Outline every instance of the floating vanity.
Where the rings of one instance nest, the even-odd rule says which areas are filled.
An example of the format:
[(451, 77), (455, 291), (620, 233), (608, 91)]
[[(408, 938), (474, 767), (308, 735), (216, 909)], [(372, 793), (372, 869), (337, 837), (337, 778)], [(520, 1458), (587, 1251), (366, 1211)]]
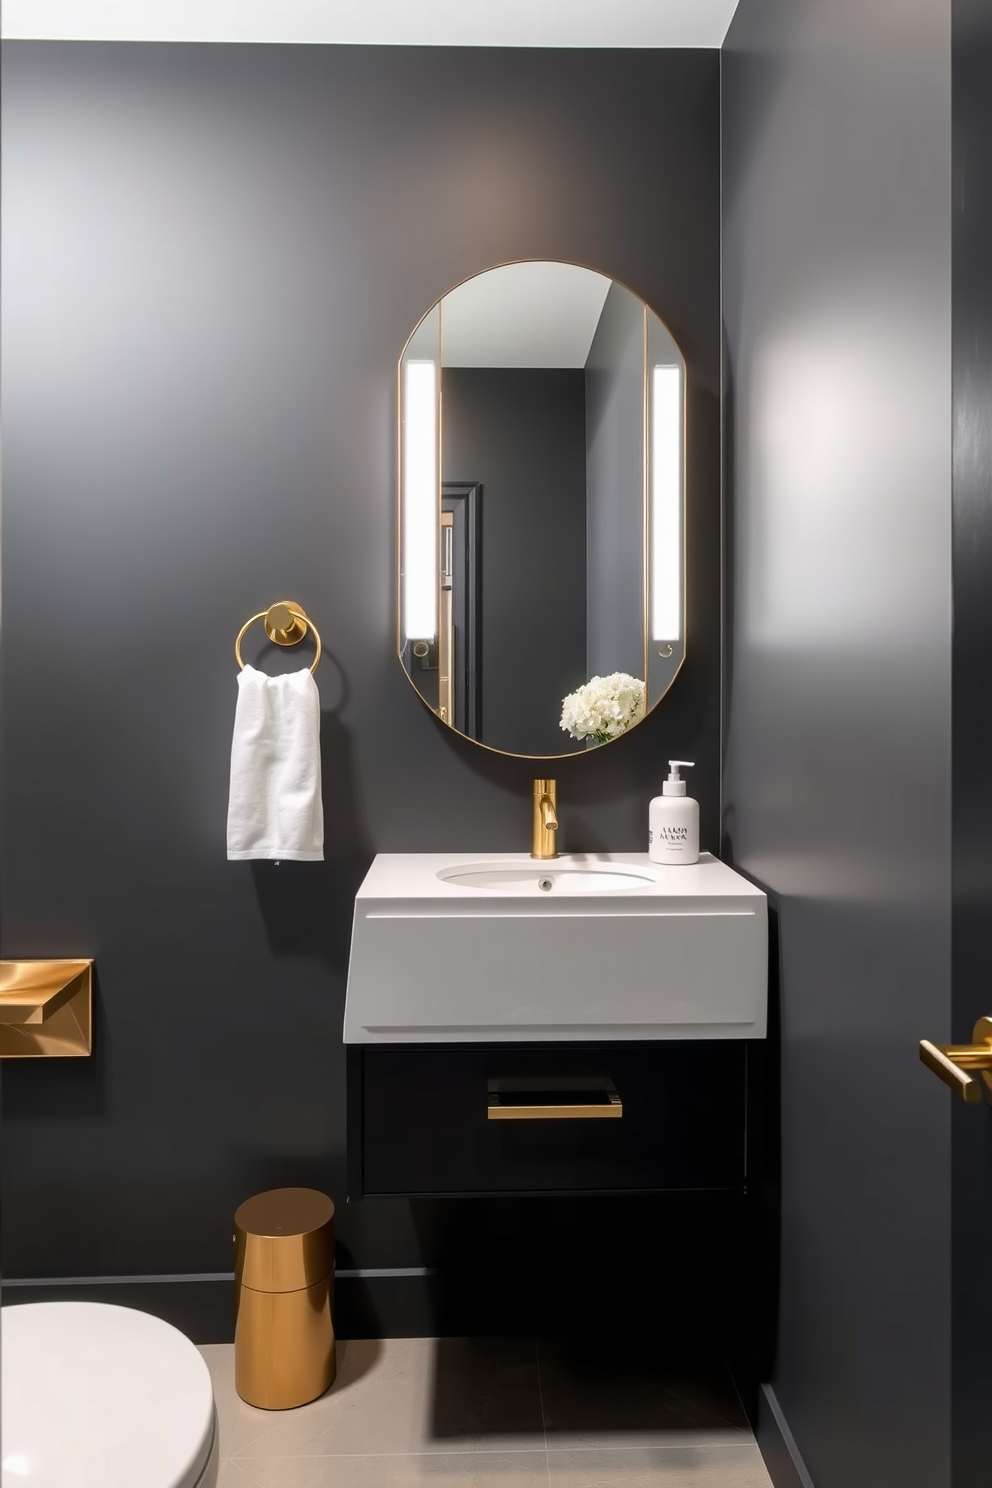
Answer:
[[(636, 852), (559, 855), (556, 781), (533, 780), (531, 853), (379, 854), (357, 894), (344, 1024), (348, 1061), (348, 1185), (351, 1196), (607, 1193), (681, 1190), (723, 1194), (736, 1206), (749, 1172), (747, 1103), (761, 1084), (748, 1076), (760, 1060), (767, 1014), (767, 908), (764, 893), (711, 855), (669, 867)], [(552, 758), (576, 755), (575, 772), (596, 772), (598, 753), (654, 711), (675, 684), (686, 654), (686, 392), (692, 372), (664, 321), (637, 293), (597, 270), (562, 261), (500, 264), (455, 286), (423, 314), (402, 351), (398, 370), (397, 655), (406, 679), (437, 722), (475, 744), (547, 767)]]
[(349, 1047), (349, 1191), (352, 1196), (415, 1194), (517, 1194), (691, 1190), (744, 1192), (746, 1169), (747, 1051), (765, 1036), (767, 1004), (767, 919), (765, 895), (723, 863), (705, 853), (694, 866), (666, 867), (640, 854), (577, 854), (540, 862), (522, 854), (379, 854), (357, 895), (343, 1035)]

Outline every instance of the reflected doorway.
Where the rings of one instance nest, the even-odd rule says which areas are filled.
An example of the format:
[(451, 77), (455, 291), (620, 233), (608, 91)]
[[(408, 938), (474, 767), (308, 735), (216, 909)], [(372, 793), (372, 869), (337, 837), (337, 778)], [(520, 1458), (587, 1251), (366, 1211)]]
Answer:
[(479, 740), (482, 734), (481, 566), (481, 508), (482, 486), (479, 482), (444, 482), (442, 486), (441, 546), (441, 594), (438, 660), (441, 706), (447, 709), (446, 720), (462, 733)]

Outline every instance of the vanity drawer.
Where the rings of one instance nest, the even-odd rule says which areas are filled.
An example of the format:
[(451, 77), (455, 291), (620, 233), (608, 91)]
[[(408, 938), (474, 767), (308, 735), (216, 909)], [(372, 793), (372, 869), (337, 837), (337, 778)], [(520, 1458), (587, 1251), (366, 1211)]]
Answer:
[(434, 1046), (369, 1045), (355, 1049), (350, 1070), (350, 1140), (361, 1144), (352, 1150), (350, 1189), (354, 1195), (507, 1194), (742, 1188), (745, 1174), (745, 1042), (667, 1041), (655, 1043)]

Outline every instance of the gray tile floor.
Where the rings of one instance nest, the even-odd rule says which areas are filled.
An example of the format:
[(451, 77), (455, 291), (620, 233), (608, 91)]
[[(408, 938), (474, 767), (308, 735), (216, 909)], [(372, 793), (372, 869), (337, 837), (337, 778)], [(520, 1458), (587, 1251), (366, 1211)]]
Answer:
[(233, 1390), (233, 1345), (202, 1346), (213, 1377), (219, 1418), (221, 1463), (217, 1488), (537, 1488), (640, 1488), (651, 1483), (673, 1488), (770, 1488), (770, 1481), (729, 1380), (680, 1370), (676, 1376), (636, 1365), (621, 1351), (610, 1359), (598, 1344), (594, 1356), (535, 1339), (394, 1339), (339, 1342), (338, 1379), (325, 1397), (295, 1411), (269, 1413), (245, 1405)]

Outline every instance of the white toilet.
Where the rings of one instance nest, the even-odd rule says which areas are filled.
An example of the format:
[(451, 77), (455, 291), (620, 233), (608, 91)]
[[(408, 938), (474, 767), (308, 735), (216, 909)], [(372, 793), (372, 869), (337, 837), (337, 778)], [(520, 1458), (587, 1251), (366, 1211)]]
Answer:
[(213, 1488), (216, 1481), (218, 1452), (212, 1384), (205, 1361), (193, 1344), (179, 1331), (163, 1321), (130, 1308), (93, 1303), (56, 1302), (7, 1306), (0, 1313), (0, 1348), (2, 1352), (2, 1450), (0, 1473), (2, 1488)]

